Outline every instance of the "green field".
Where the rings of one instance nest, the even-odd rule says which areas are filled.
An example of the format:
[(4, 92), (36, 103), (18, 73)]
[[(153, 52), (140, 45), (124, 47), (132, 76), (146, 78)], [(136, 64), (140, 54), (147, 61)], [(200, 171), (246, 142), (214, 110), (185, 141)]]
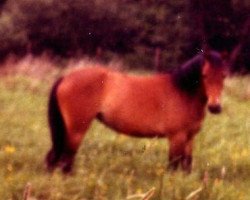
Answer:
[(193, 172), (189, 175), (180, 172), (172, 173), (166, 172), (168, 144), (166, 139), (137, 139), (117, 134), (97, 122), (94, 122), (85, 139), (77, 156), (73, 176), (63, 176), (59, 170), (50, 175), (45, 171), (44, 158), (50, 146), (50, 140), (46, 116), (48, 91), (52, 81), (40, 80), (25, 76), (12, 75), (0, 77), (0, 187), (0, 200), (12, 200), (23, 199), (24, 189), (28, 182), (31, 186), (31, 199), (46, 200), (104, 200), (143, 199), (143, 194), (150, 190), (155, 188), (153, 195), (150, 199), (159, 200), (180, 200), (184, 199), (215, 200), (250, 200), (250, 81), (249, 77), (227, 79), (223, 102), (224, 109), (222, 114), (217, 116), (208, 114), (202, 130), (195, 140)]

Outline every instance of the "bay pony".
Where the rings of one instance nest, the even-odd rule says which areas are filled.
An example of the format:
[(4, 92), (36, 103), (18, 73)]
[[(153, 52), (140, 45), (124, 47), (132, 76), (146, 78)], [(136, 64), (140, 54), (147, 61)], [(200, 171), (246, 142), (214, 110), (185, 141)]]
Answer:
[(210, 51), (206, 53), (200, 53), (170, 73), (156, 74), (149, 76), (145, 76), (131, 75), (100, 67), (86, 68), (79, 69), (72, 72), (57, 80), (52, 88), (49, 99), (48, 112), (52, 143), (52, 148), (48, 153), (46, 159), (48, 169), (52, 170), (59, 166), (65, 174), (71, 171), (75, 155), (92, 121), (97, 118), (104, 124), (120, 133), (123, 133), (131, 136), (152, 138), (156, 137), (169, 139), (169, 168), (175, 170), (180, 166), (185, 171), (190, 172), (192, 165), (192, 149), (194, 137), (199, 131), (205, 116), (206, 106), (211, 113), (220, 113), (221, 109), (220, 98), (223, 87), (223, 81), (225, 77), (225, 67), (222, 59), (219, 53), (215, 51)]

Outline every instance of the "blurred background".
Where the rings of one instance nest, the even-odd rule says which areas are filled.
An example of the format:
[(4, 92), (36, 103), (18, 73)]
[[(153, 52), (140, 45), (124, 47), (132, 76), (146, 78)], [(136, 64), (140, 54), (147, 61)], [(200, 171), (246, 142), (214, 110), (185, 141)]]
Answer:
[[(130, 200), (250, 200), (250, 55), (250, 0), (0, 0), (0, 199), (11, 200)], [(65, 178), (59, 170), (50, 175), (45, 169), (44, 158), (51, 145), (50, 135), (47, 120), (47, 104), (50, 88), (54, 81), (75, 67), (85, 67), (97, 65), (124, 70), (131, 70), (131, 73), (146, 74), (152, 72), (161, 72), (180, 65), (194, 55), (204, 50), (204, 48), (215, 49), (232, 60), (231, 75), (226, 79), (223, 94), (223, 111), (218, 117), (208, 113), (201, 130), (195, 139), (193, 169), (189, 176), (181, 172), (171, 173), (165, 169), (168, 163), (168, 142), (164, 139), (138, 139), (118, 134), (98, 122), (94, 121), (84, 139), (77, 155), (73, 175)]]
[(205, 42), (209, 47), (219, 51), (229, 52), (240, 43), (243, 44), (233, 70), (243, 72), (250, 71), (250, 58), (249, 54), (250, 34), (249, 29), (245, 31), (250, 11), (250, 0), (167, 0), (92, 0), (88, 1), (82, 0), (1, 0), (0, 7), (0, 57), (3, 61), (10, 54), (22, 57), (28, 53), (37, 56), (45, 52), (51, 56), (58, 56), (64, 59), (66, 58), (88, 56), (106, 62), (116, 58), (120, 59), (130, 68), (141, 68), (161, 70), (177, 66), (185, 60), (191, 57), (202, 49)]

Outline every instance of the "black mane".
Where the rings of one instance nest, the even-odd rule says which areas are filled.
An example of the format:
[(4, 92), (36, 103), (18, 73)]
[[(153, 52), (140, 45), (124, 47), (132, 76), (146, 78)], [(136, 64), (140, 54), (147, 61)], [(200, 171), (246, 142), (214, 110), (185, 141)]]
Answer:
[[(200, 86), (201, 85), (202, 71), (202, 66), (204, 65), (205, 59), (205, 53), (201, 53), (189, 60), (180, 67), (175, 69), (172, 73), (174, 82), (178, 88), (191, 94), (195, 93)], [(222, 60), (220, 54), (214, 51), (211, 51), (210, 53), (206, 55), (206, 59), (215, 67), (221, 67), (222, 65)]]

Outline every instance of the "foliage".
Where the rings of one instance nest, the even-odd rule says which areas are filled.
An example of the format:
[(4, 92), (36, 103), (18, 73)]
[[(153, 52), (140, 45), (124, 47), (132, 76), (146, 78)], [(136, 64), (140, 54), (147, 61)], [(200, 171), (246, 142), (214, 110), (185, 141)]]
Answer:
[[(236, 0), (210, 1), (191, 0), (187, 1), (183, 0), (171, 0), (167, 1), (159, 0), (152, 1), (152, 0), (93, 0), (89, 1), (81, 0), (39, 0), (35, 1), (29, 0), (7, 0), (1, 4), (0, 27), (0, 57), (4, 58), (10, 53), (22, 55), (30, 52), (36, 55), (44, 52), (44, 51), (64, 57), (70, 57), (78, 55), (84, 55), (95, 56), (104, 60), (108, 60), (113, 57), (121, 57), (130, 65), (150, 67), (153, 68), (156, 63), (155, 59), (160, 60), (161, 66), (165, 68), (177, 66), (195, 53), (201, 50), (202, 42), (205, 38), (211, 46), (219, 50), (224, 49), (230, 50), (239, 40), (241, 36), (239, 31), (249, 12), (249, 0), (241, 1)], [(248, 45), (242, 50), (244, 55), (242, 61), (243, 65), (248, 66)], [(161, 52), (157, 59), (157, 51)]]
[(35, 53), (40, 53), (45, 50), (50, 50), (58, 54), (65, 55), (71, 51), (75, 51), (74, 54), (78, 49), (82, 49), (86, 53), (92, 53), (98, 46), (106, 48), (108, 50), (114, 48), (119, 52), (119, 47), (123, 52), (127, 48), (124, 43), (126, 37), (128, 44), (131, 37), (129, 37), (131, 30), (123, 31), (128, 25), (119, 10), (128, 11), (115, 1), (69, 1), (50, 0), (44, 1), (21, 0), (17, 2), (9, 0), (4, 11), (3, 9), (2, 16), (7, 16), (10, 18), (9, 23), (13, 25), (15, 30), (19, 28), (24, 31), (27, 39), (29, 50)]

